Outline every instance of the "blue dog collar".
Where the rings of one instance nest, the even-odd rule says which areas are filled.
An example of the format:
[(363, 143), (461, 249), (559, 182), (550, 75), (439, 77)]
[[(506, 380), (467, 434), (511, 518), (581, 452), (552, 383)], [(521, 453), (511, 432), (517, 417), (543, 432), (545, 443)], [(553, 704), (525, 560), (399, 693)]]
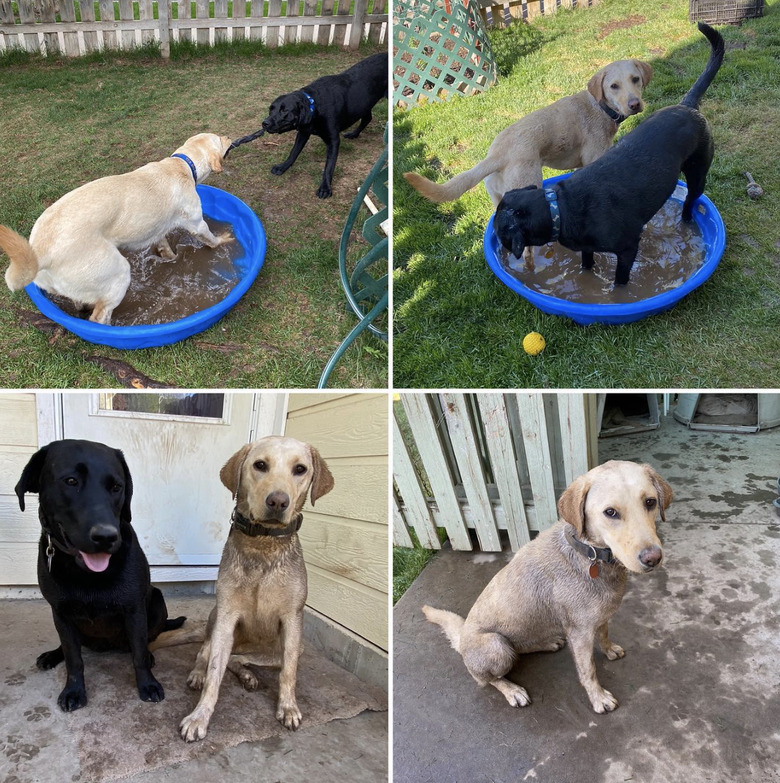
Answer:
[(315, 113), (315, 103), (313, 98), (307, 93), (303, 90), (300, 90), (307, 99), (309, 103), (309, 107), (311, 112), (312, 118), (314, 117)]
[(559, 236), (561, 225), (561, 219), (559, 207), (557, 200), (557, 196), (554, 190), (550, 188), (544, 188), (544, 194), (549, 206), (553, 227), (552, 235), (550, 241), (556, 241)]
[(181, 153), (175, 153), (170, 156), (174, 158), (179, 158), (186, 162), (189, 167), (194, 179), (194, 180), (197, 185), (197, 171), (195, 165), (191, 159), (187, 156)]

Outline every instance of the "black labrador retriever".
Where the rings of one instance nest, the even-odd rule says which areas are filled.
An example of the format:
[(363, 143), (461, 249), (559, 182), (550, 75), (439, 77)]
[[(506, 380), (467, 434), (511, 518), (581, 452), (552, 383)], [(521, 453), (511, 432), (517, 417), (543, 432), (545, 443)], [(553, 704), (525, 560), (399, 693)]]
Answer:
[(519, 258), (526, 246), (539, 246), (555, 240), (570, 249), (582, 252), (582, 268), (592, 269), (594, 252), (617, 253), (616, 285), (627, 285), (636, 256), (643, 227), (663, 205), (675, 189), (680, 171), (685, 175), (688, 193), (682, 209), (682, 219), (690, 222), (694, 203), (704, 191), (705, 181), (713, 158), (714, 146), (708, 123), (698, 110), (700, 100), (715, 76), (723, 60), (724, 43), (720, 33), (700, 22), (698, 28), (709, 40), (712, 50), (707, 66), (680, 104), (659, 110), (628, 134), (596, 161), (572, 173), (570, 177), (542, 190), (534, 186), (508, 191), (498, 206), (494, 222), (495, 231), (503, 246)]
[(131, 652), (140, 699), (157, 703), (165, 698), (163, 687), (150, 672), (155, 662), (147, 644), (162, 632), (181, 627), (185, 617), (169, 620), (162, 592), (151, 584), (148, 563), (131, 525), (132, 479), (122, 452), (100, 443), (82, 440), (60, 440), (45, 446), (32, 456), (15, 488), (23, 512), (26, 492), (39, 494), (39, 517), (42, 528), (37, 567), (40, 588), (51, 607), (61, 646), (38, 656), (37, 665), (42, 670), (52, 669), (65, 659), (67, 674), (66, 686), (57, 699), (60, 707), (68, 713), (87, 704), (81, 646), (97, 651), (118, 650)]
[(297, 136), (287, 160), (271, 168), (272, 174), (281, 175), (292, 166), (312, 135), (322, 138), (327, 148), (325, 168), (317, 196), (324, 199), (332, 195), (331, 184), (340, 146), (340, 133), (359, 121), (358, 127), (343, 137), (351, 139), (357, 138), (372, 119), (372, 109), (379, 100), (388, 94), (388, 54), (384, 52), (370, 56), (339, 74), (321, 77), (297, 91), (279, 96), (270, 106), (269, 115), (262, 123), (263, 130), (234, 142), (231, 149), (266, 133), (277, 134), (297, 129)]

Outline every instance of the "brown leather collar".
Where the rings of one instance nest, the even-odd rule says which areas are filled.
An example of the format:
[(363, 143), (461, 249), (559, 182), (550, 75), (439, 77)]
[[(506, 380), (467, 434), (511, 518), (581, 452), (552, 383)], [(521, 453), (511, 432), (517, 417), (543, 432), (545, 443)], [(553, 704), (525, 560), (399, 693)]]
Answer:
[(608, 564), (613, 564), (618, 562), (614, 557), (612, 551), (609, 547), (596, 547), (590, 544), (580, 541), (575, 535), (571, 526), (567, 525), (564, 532), (567, 542), (574, 550), (588, 558), (591, 564), (589, 570), (589, 576), (595, 579), (599, 574), (599, 569), (598, 560)]
[(253, 522), (238, 512), (237, 508), (234, 508), (231, 517), (231, 527), (246, 535), (253, 537), (263, 536), (274, 537), (292, 536), (299, 530), (302, 524), (303, 517), (300, 513), (293, 518), (289, 524), (283, 527), (270, 527), (257, 522)]

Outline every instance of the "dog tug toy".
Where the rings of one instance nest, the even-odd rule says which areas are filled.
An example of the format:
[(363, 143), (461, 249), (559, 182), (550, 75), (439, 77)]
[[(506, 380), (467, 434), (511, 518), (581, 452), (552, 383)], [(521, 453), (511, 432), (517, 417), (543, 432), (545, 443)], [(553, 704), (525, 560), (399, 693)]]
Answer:
[(544, 350), (546, 343), (542, 335), (537, 332), (529, 332), (524, 338), (522, 343), (524, 351), (531, 356), (535, 356), (539, 354)]
[(252, 134), (240, 138), (240, 139), (233, 141), (228, 149), (225, 153), (226, 158), (230, 151), (237, 147), (252, 141), (264, 135), (265, 130), (261, 128), (261, 129)]
[(748, 184), (746, 189), (748, 196), (752, 199), (757, 199), (763, 195), (763, 189), (759, 184), (755, 182), (752, 176), (749, 172), (744, 172), (744, 174), (748, 180)]

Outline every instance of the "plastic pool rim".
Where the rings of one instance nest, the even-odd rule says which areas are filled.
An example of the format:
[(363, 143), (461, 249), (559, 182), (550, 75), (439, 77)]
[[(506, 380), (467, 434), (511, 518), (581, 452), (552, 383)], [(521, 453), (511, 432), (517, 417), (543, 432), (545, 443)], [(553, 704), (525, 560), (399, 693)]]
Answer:
[(115, 326), (99, 324), (67, 314), (53, 303), (33, 282), (24, 289), (41, 313), (88, 342), (123, 349), (138, 349), (172, 344), (207, 329), (223, 317), (251, 287), (264, 263), (266, 252), (266, 236), (261, 222), (249, 206), (232, 194), (212, 186), (197, 185), (196, 189), (200, 197), (204, 215), (217, 220), (231, 223), (235, 235), (245, 251), (244, 255), (235, 259), (233, 264), (246, 266), (246, 272), (225, 298), (213, 305), (176, 321), (153, 325)]
[[(703, 194), (694, 205), (694, 219), (702, 231), (705, 247), (705, 260), (703, 265), (678, 287), (645, 299), (628, 303), (590, 303), (572, 302), (532, 290), (505, 271), (498, 260), (498, 254), (500, 243), (493, 229), (494, 213), (486, 227), (483, 246), (485, 258), (492, 271), (506, 286), (526, 299), (536, 307), (546, 313), (568, 317), (582, 325), (594, 323), (616, 324), (632, 322), (670, 309), (682, 299), (709, 279), (722, 258), (726, 239), (725, 227), (717, 207)], [(544, 185), (548, 186), (570, 176), (571, 172), (544, 180)], [(670, 198), (676, 197), (680, 188), (687, 194), (687, 185), (682, 181), (678, 181), (678, 186)], [(707, 220), (713, 225), (705, 235), (704, 225)], [(704, 214), (700, 212), (699, 207), (704, 207)]]

